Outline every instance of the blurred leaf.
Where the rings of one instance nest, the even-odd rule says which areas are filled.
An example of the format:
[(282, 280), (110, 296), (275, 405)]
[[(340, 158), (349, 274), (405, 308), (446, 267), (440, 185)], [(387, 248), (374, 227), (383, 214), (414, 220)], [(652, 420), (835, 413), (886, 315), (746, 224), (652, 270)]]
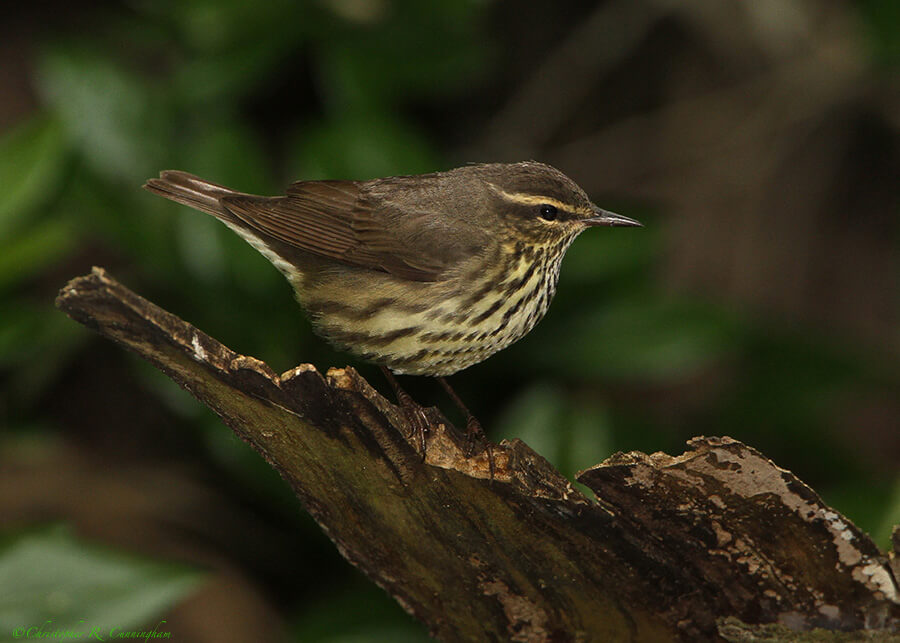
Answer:
[(896, 0), (863, 0), (854, 6), (862, 16), (864, 30), (872, 56), (877, 64), (892, 71), (900, 64), (900, 6)]
[(345, 583), (344, 589), (322, 593), (314, 602), (303, 605), (303, 609), (295, 616), (294, 641), (314, 641), (319, 643), (424, 643), (431, 641), (422, 625), (418, 623), (381, 589), (356, 577), (353, 582)]
[(437, 157), (423, 134), (416, 131), (408, 124), (396, 120), (383, 113), (371, 112), (345, 116), (336, 121), (321, 124), (311, 128), (299, 137), (297, 148), (297, 174), (305, 179), (330, 178), (363, 179), (392, 175), (432, 171), (438, 166)]
[(872, 533), (873, 538), (879, 546), (887, 550), (891, 550), (891, 539), (894, 527), (900, 525), (900, 477), (897, 478), (890, 492), (888, 500), (885, 504), (883, 513), (877, 526)]
[(869, 534), (880, 548), (890, 549), (890, 526), (884, 521), (897, 517), (898, 507), (894, 503), (898, 500), (897, 489), (883, 479), (865, 479), (858, 477), (844, 481), (838, 485), (820, 485), (816, 490), (827, 504), (845, 515), (858, 527)]
[(352, 22), (363, 24), (380, 22), (390, 7), (390, 0), (319, 0), (320, 3), (342, 19)]
[(648, 225), (644, 228), (634, 229), (597, 229), (589, 230), (579, 236), (567, 253), (561, 270), (567, 282), (573, 283), (621, 276), (624, 272), (648, 268), (660, 251), (659, 228)]
[(110, 56), (83, 47), (59, 45), (44, 53), (39, 68), (40, 86), (64, 125), (67, 134), (95, 170), (108, 177), (133, 183), (143, 180), (158, 168), (159, 159), (163, 156), (166, 135), (166, 110), (160, 96), (150, 91), (136, 75), (130, 73)]
[(174, 565), (114, 552), (76, 539), (65, 529), (55, 529), (40, 533), (29, 533), (13, 539), (0, 549), (0, 631), (11, 632), (16, 628), (38, 626), (52, 620), (52, 628), (89, 630), (95, 626), (134, 628), (149, 622), (192, 592), (203, 578), (199, 573)]
[(801, 448), (797, 443), (796, 452), (791, 454), (792, 462), (799, 463), (807, 458), (814, 459), (818, 466), (833, 466), (846, 472), (853, 466), (845, 448), (836, 448), (833, 441), (822, 439), (823, 427), (833, 426), (842, 401), (857, 386), (873, 391), (884, 385), (875, 373), (870, 373), (854, 350), (846, 350), (805, 328), (787, 329), (755, 326), (749, 328), (735, 347), (737, 356), (733, 392), (724, 400), (725, 406), (717, 411), (719, 422), (733, 430), (752, 430), (757, 436), (770, 435), (780, 443), (786, 430), (796, 438), (803, 436), (810, 442)]
[(570, 422), (570, 447), (567, 454), (566, 470), (571, 472), (571, 476), (580, 471), (598, 464), (608, 457), (613, 453), (612, 438), (613, 424), (605, 407), (595, 402), (589, 403), (580, 402), (571, 409)]
[(486, 7), (485, 3), (458, 0), (424, 3), (413, 0), (395, 0), (376, 23), (363, 25), (348, 22), (345, 29), (338, 30), (322, 43), (322, 81), (326, 100), (333, 111), (360, 110), (397, 103), (421, 96), (443, 96), (470, 84), (486, 70), (486, 51), (480, 18)]
[[(268, 164), (258, 141), (243, 122), (220, 116), (214, 119), (205, 119), (189, 130), (173, 147), (169, 160), (162, 169), (173, 167), (182, 169), (241, 191), (255, 193), (272, 193), (283, 188), (275, 188), (266, 170)], [(178, 268), (185, 267), (204, 283), (221, 282), (230, 273), (249, 290), (257, 289), (271, 277), (267, 262), (258, 260), (243, 240), (210, 216), (180, 205), (175, 205), (148, 194), (147, 203), (155, 208), (165, 208), (167, 217), (173, 222), (169, 235), (169, 249), (165, 254), (169, 262), (173, 250), (178, 252), (181, 263)]]
[(23, 216), (42, 204), (53, 193), (59, 182), (66, 157), (67, 148), (62, 129), (58, 121), (45, 115), (39, 115), (0, 137), (0, 186), (4, 186), (0, 194), (0, 240), (7, 239)]
[(552, 463), (567, 477), (572, 478), (576, 472), (599, 463), (611, 454), (611, 423), (603, 407), (595, 400), (589, 402), (568, 396), (560, 388), (547, 384), (539, 384), (528, 389), (516, 397), (501, 414), (492, 437), (510, 439), (518, 437)]
[[(127, 257), (129, 261), (152, 267), (155, 263), (171, 270), (182, 268), (171, 260), (175, 236), (173, 210), (169, 202), (139, 188), (149, 173), (123, 187), (109, 181), (86, 164), (81, 163), (74, 166), (53, 205), (51, 216), (69, 221), (84, 243), (91, 242), (95, 251), (102, 248), (104, 262), (112, 256)], [(153, 174), (158, 173), (159, 166), (155, 166)]]
[(177, 68), (172, 80), (172, 87), (185, 109), (192, 111), (192, 106), (201, 103), (211, 108), (234, 107), (230, 102), (224, 105), (211, 103), (230, 94), (245, 94), (266, 80), (277, 62), (298, 44), (290, 40), (284, 42), (265, 39), (248, 47), (222, 52), (207, 57), (191, 58)]
[(61, 261), (80, 241), (68, 221), (50, 220), (42, 222), (4, 242), (0, 242), (0, 292), (11, 288), (24, 279), (33, 276), (42, 270)]
[(271, 0), (265, 3), (248, 3), (243, 0), (168, 0), (147, 4), (147, 11), (170, 20), (178, 29), (182, 37), (190, 47), (200, 52), (219, 52), (244, 45), (255, 44), (264, 48), (271, 41), (294, 34), (294, 37), (311, 29), (316, 10), (315, 3), (290, 0)]
[(244, 121), (222, 115), (214, 119), (204, 118), (193, 125), (178, 141), (176, 152), (170, 155), (169, 163), (175, 163), (182, 169), (244, 192), (265, 193), (284, 186), (272, 186), (271, 174), (267, 170), (269, 163), (259, 140)]
[(621, 298), (607, 300), (600, 308), (581, 312), (578, 316), (560, 320), (553, 318), (553, 324), (540, 328), (540, 338), (527, 343), (529, 353), (544, 366), (584, 375), (656, 381), (688, 376), (711, 362), (734, 350), (737, 330), (725, 315), (705, 307), (684, 302), (668, 301), (655, 297), (645, 300), (633, 297), (629, 301)]
[(218, 227), (203, 218), (193, 211), (178, 217), (176, 221), (176, 241), (184, 264), (192, 273), (204, 282), (221, 281), (224, 277), (226, 262), (224, 250), (220, 239)]
[(560, 389), (549, 384), (540, 384), (531, 387), (516, 397), (501, 414), (492, 433), (495, 439), (505, 438), (510, 439), (518, 437), (528, 444), (531, 448), (540, 453), (557, 465), (564, 450), (561, 440), (566, 409), (566, 401)]
[(30, 335), (34, 328), (34, 323), (39, 315), (32, 307), (19, 306), (19, 302), (4, 302), (0, 310), (0, 317), (3, 321), (0, 325), (0, 367), (8, 367), (25, 352), (30, 352), (34, 343)]
[(0, 305), (0, 368), (15, 369), (15, 376), (0, 389), (0, 408), (26, 404), (34, 400), (59, 371), (67, 364), (71, 354), (87, 335), (85, 330), (52, 307), (52, 301), (37, 303), (19, 300), (11, 300)]
[(289, 75), (293, 70), (279, 70), (280, 61), (302, 45), (321, 23), (321, 13), (314, 3), (284, 0), (262, 3), (248, 3), (242, 0), (195, 0), (146, 3), (143, 7), (147, 15), (169, 25), (178, 40), (169, 48), (178, 58), (168, 86), (187, 112), (235, 107), (229, 97), (245, 95), (255, 87), (267, 84), (273, 75), (282, 72)]

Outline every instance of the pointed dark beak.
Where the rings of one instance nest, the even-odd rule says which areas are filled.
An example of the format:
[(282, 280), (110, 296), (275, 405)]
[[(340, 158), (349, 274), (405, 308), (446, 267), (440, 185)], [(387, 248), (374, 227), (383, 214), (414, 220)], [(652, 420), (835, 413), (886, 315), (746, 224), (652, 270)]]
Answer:
[(590, 227), (597, 226), (632, 226), (643, 227), (641, 223), (635, 220), (594, 206), (594, 216), (581, 220), (585, 225)]

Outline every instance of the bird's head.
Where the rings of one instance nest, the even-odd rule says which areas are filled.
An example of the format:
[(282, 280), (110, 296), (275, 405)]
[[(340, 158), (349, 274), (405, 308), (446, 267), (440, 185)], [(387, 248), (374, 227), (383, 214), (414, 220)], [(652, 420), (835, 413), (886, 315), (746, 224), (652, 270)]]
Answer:
[(593, 204), (585, 192), (574, 181), (558, 170), (548, 165), (531, 161), (510, 164), (489, 164), (472, 167), (478, 177), (483, 180), (489, 193), (488, 203), (491, 211), (498, 218), (501, 225), (517, 238), (535, 245), (555, 244), (561, 240), (571, 240), (586, 228), (597, 226), (642, 226), (636, 220), (604, 210)]

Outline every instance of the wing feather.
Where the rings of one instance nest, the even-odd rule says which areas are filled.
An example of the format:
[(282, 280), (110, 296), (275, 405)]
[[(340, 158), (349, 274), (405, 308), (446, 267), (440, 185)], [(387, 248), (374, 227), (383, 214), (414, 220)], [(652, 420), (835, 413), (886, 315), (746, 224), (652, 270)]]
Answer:
[(374, 206), (362, 191), (358, 182), (346, 181), (312, 181), (293, 183), (284, 197), (260, 197), (241, 194), (222, 197), (221, 204), (248, 227), (303, 251), (349, 264), (387, 272), (402, 278), (417, 281), (435, 281), (456, 262), (434, 252), (434, 243), (418, 244), (408, 234), (405, 239), (398, 235), (411, 227), (402, 214)]
[[(400, 278), (419, 281), (436, 281), (457, 265), (476, 254), (484, 252), (491, 239), (486, 230), (476, 222), (471, 185), (447, 182), (448, 173), (391, 177), (366, 182), (346, 181), (305, 181), (292, 184), (284, 197), (263, 197), (234, 191), (185, 172), (170, 170), (161, 173), (159, 179), (149, 179), (144, 186), (152, 192), (203, 211), (272, 243), (273, 251), (281, 253), (294, 249), (347, 264), (390, 273)], [(453, 198), (467, 201), (463, 216), (447, 212), (447, 202)]]

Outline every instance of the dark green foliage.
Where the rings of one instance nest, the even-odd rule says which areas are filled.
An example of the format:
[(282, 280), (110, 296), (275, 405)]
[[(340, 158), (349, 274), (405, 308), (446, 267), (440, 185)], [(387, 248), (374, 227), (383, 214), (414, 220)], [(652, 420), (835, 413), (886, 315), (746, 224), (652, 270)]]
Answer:
[[(91, 363), (97, 340), (53, 308), (53, 297), (66, 280), (99, 263), (130, 287), (242, 353), (259, 357), (279, 371), (307, 361), (322, 369), (353, 363), (315, 338), (280, 274), (245, 243), (214, 220), (145, 193), (139, 185), (162, 169), (183, 169), (248, 192), (275, 193), (296, 178), (362, 178), (449, 168), (456, 132), (437, 117), (444, 103), (462, 104), (503, 71), (495, 66), (485, 3), (472, 1), (269, 2), (173, 1), (132, 4), (103, 16), (92, 33), (47, 37), (40, 49), (36, 81), (41, 109), (0, 137), (0, 421), (9, 442), (69, 433), (66, 420), (47, 412), (49, 400), (70, 385), (74, 365)], [(521, 437), (569, 476), (620, 449), (681, 453), (683, 440), (698, 434), (727, 434), (752, 445), (811, 484), (883, 545), (900, 512), (898, 485), (886, 474), (847, 450), (838, 431), (847, 400), (892, 397), (899, 389), (898, 373), (878, 356), (803, 326), (787, 328), (748, 316), (720, 302), (676, 299), (661, 286), (659, 257), (666, 213), (641, 211), (627, 203), (614, 208), (646, 223), (643, 231), (590, 231), (577, 241), (564, 262), (557, 298), (543, 323), (519, 344), (454, 378), (454, 384), (493, 437)], [(325, 594), (308, 606), (301, 591), (284, 591), (299, 641), (367, 631), (366, 640), (421, 640), (398, 609), (370, 586), (362, 587), (347, 567), (316, 568), (332, 563), (318, 534), (297, 520), (295, 537), (312, 561), (296, 585), (315, 584), (324, 575)], [(201, 464), (286, 521), (298, 511), (294, 498), (261, 460), (159, 373), (123, 355), (126, 380), (162, 410), (203, 455)], [(861, 5), (877, 61), (896, 64), (896, 3), (872, 0)], [(156, 578), (183, 589), (182, 579), (142, 565), (125, 565), (137, 579), (118, 590), (139, 592)], [(64, 554), (83, 544), (41, 533), (21, 540), (20, 547), (55, 547)], [(406, 381), (414, 397), (452, 412), (452, 405), (427, 383)], [(370, 599), (385, 605), (364, 622), (346, 617)], [(493, 106), (474, 105), (464, 121), (485, 123)], [(109, 561), (91, 555), (78, 563), (99, 572)], [(8, 545), (0, 562), (9, 568), (17, 551)], [(375, 372), (361, 368), (374, 385), (389, 390)], [(91, 393), (98, 401), (117, 392), (100, 388)], [(138, 610), (127, 614), (136, 624), (149, 615)], [(106, 602), (85, 602), (101, 615)]]

